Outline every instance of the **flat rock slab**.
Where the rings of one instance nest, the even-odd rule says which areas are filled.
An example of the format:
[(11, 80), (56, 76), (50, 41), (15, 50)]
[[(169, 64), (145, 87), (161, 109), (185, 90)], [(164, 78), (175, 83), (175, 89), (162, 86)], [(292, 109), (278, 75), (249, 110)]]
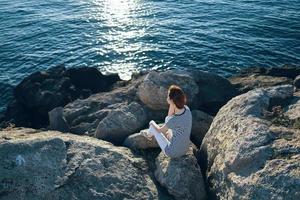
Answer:
[(138, 200), (143, 199), (158, 199), (157, 189), (148, 173), (148, 168), (144, 159), (134, 156), (129, 149), (122, 147), (118, 147), (114, 146), (110, 143), (87, 136), (79, 136), (71, 134), (54, 131), (41, 131), (33, 129), (17, 128), (0, 131), (0, 199), (14, 200), (23, 199), (106, 199), (134, 199)]
[(155, 138), (153, 137), (149, 138), (148, 139), (146, 135), (148, 130), (149, 129), (145, 129), (143, 130), (142, 130), (138, 133), (133, 134), (127, 137), (124, 142), (123, 145), (133, 150), (140, 149), (158, 148), (159, 148), (159, 146)]
[(285, 77), (275, 77), (271, 76), (261, 75), (251, 74), (253, 75), (243, 76), (236, 76), (229, 78), (230, 82), (236, 87), (237, 87), (240, 93), (244, 93), (254, 89), (261, 88), (269, 87), (274, 86), (287, 84), (291, 84), (293, 81), (292, 79)]

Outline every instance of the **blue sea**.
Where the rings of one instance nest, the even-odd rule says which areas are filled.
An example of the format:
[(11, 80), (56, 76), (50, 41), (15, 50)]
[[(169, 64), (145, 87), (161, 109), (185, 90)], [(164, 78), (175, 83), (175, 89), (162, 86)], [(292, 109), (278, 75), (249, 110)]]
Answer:
[(0, 111), (11, 98), (12, 87), (19, 83), (24, 77), (36, 71), (50, 68), (59, 64), (63, 64), (67, 67), (77, 67), (84, 66), (95, 67), (104, 73), (118, 73), (122, 79), (130, 79), (132, 72), (155, 69), (186, 68), (197, 68), (227, 76), (233, 74), (246, 67), (259, 66), (267, 67), (288, 64), (300, 64), (300, 0), (151, 0), (46, 0), (0, 0)]

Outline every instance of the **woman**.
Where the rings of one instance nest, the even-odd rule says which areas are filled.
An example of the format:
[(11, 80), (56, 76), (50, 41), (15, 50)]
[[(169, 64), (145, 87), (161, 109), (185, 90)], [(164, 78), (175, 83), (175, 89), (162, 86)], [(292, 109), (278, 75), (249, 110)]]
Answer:
[[(150, 126), (148, 132), (148, 136), (151, 137), (154, 135), (159, 145), (164, 153), (168, 156), (173, 158), (178, 157), (185, 155), (189, 147), (190, 141), (190, 137), (192, 125), (192, 117), (191, 112), (189, 108), (186, 104), (186, 96), (180, 87), (175, 85), (171, 85), (168, 90), (168, 95), (167, 100), (169, 107), (168, 115), (165, 120), (165, 124), (161, 127), (156, 124), (152, 119), (149, 124)], [(167, 133), (170, 128), (172, 131), (172, 136), (168, 135)]]

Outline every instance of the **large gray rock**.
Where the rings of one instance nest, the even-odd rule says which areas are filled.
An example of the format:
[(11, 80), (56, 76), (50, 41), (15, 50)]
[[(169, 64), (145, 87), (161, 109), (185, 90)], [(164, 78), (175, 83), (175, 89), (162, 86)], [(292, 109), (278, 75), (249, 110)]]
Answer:
[(160, 153), (156, 159), (156, 165), (155, 176), (158, 181), (162, 186), (166, 187), (169, 193), (173, 195), (176, 199), (180, 200), (184, 199), (187, 200), (202, 200), (206, 199), (206, 194), (205, 187), (200, 168), (197, 163), (197, 159), (193, 155), (192, 149), (191, 147), (186, 155), (179, 158), (172, 158), (165, 156), (163, 152)]
[(133, 102), (128, 105), (119, 104), (118, 107), (111, 111), (109, 113), (105, 118), (100, 121), (95, 132), (95, 137), (118, 144), (122, 144), (125, 139), (131, 134), (142, 128), (147, 122), (147, 116), (146, 112), (142, 106), (135, 102)]
[(191, 104), (195, 96), (198, 92), (198, 87), (193, 78), (187, 74), (175, 72), (170, 70), (171, 71), (161, 72), (151, 71), (145, 78), (143, 82), (140, 85), (138, 89), (138, 95), (141, 101), (145, 104), (152, 109), (157, 110), (167, 110), (168, 106), (167, 100), (167, 94), (169, 86), (173, 84), (179, 85), (185, 92), (187, 94), (188, 104)]
[(293, 94), (293, 86), (289, 85), (283, 85), (270, 88), (253, 90), (249, 92), (234, 98), (220, 109), (203, 141), (199, 154), (199, 161), (206, 177), (212, 193), (219, 199), (229, 200), (234, 199), (258, 199), (262, 200), (273, 199), (300, 199), (300, 134), (299, 130), (284, 128), (286, 127), (274, 127), (271, 122), (264, 118), (263, 113), (271, 107), (278, 103), (285, 103)]
[(79, 136), (71, 134), (65, 134), (55, 131), (49, 131), (43, 132), (32, 129), (16, 128), (14, 129), (0, 131), (0, 199), (12, 200), (31, 199), (97, 199), (134, 199), (138, 200), (143, 199), (158, 199), (157, 189), (148, 173), (148, 168), (144, 159), (134, 156), (129, 149), (122, 147), (116, 147), (107, 142), (86, 136)]
[(203, 71), (197, 70), (190, 71), (180, 70), (168, 70), (170, 71), (160, 72), (160, 73), (153, 71), (148, 74), (145, 79), (141, 84), (138, 89), (138, 95), (141, 101), (146, 104), (149, 108), (160, 110), (167, 109), (168, 105), (166, 100), (167, 96), (167, 91), (170, 85), (174, 84), (179, 85), (183, 89), (187, 96), (188, 101), (188, 105), (195, 109), (200, 109), (205, 111), (209, 113), (216, 113), (221, 106), (223, 105), (237, 93), (235, 89), (228, 80), (215, 74), (209, 73)]
[[(131, 111), (126, 108), (129, 104), (138, 100), (136, 95), (137, 87), (143, 79), (141, 78), (130, 82), (132, 83), (124, 87), (116, 88), (112, 91), (108, 92), (99, 93), (92, 95), (85, 99), (78, 99), (66, 105), (63, 109), (62, 116), (57, 116), (49, 122), (51, 127), (55, 126), (55, 124), (59, 124), (62, 118), (64, 118), (70, 128), (70, 132), (77, 134), (81, 134), (94, 135), (100, 122), (108, 117), (107, 120), (112, 118), (117, 113), (123, 112), (123, 116), (127, 117), (126, 111), (127, 109), (129, 115), (134, 115), (139, 114), (141, 109), (136, 109)], [(125, 121), (121, 120), (115, 123), (123, 124)], [(144, 113), (141, 117), (142, 121), (137, 124), (143, 123)], [(133, 122), (137, 121), (133, 118), (131, 118)], [(131, 113), (136, 111), (135, 110), (139, 113)]]
[(209, 129), (210, 126), (213, 120), (213, 117), (199, 110), (192, 110), (192, 126), (191, 135), (191, 139), (195, 145), (197, 145), (199, 148), (205, 135)]

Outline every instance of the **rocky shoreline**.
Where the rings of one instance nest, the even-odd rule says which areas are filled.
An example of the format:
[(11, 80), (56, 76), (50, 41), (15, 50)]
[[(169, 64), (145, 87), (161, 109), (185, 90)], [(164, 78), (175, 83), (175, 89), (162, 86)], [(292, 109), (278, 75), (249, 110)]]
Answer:
[[(286, 66), (274, 68), (250, 68), (232, 77), (227, 78), (198, 70), (183, 70), (153, 71), (134, 75), (131, 81), (121, 81), (117, 75), (105, 76), (93, 68), (66, 69), (63, 65), (41, 72), (37, 72), (24, 79), (14, 90), (14, 98), (9, 105), (2, 119), (0, 134), (1, 163), (0, 168), (0, 199), (59, 199), (63, 197), (67, 199), (222, 199), (300, 199), (300, 130), (297, 125), (300, 121), (300, 66)], [(193, 123), (191, 138), (191, 149), (188, 154), (180, 159), (168, 159), (161, 153), (156, 142), (146, 139), (143, 135), (151, 119), (162, 123), (167, 113), (166, 95), (169, 84), (176, 84), (182, 87), (188, 97), (188, 104), (192, 111)], [(282, 111), (279, 118), (274, 112), (279, 105)], [(276, 123), (270, 117), (276, 115)]]

